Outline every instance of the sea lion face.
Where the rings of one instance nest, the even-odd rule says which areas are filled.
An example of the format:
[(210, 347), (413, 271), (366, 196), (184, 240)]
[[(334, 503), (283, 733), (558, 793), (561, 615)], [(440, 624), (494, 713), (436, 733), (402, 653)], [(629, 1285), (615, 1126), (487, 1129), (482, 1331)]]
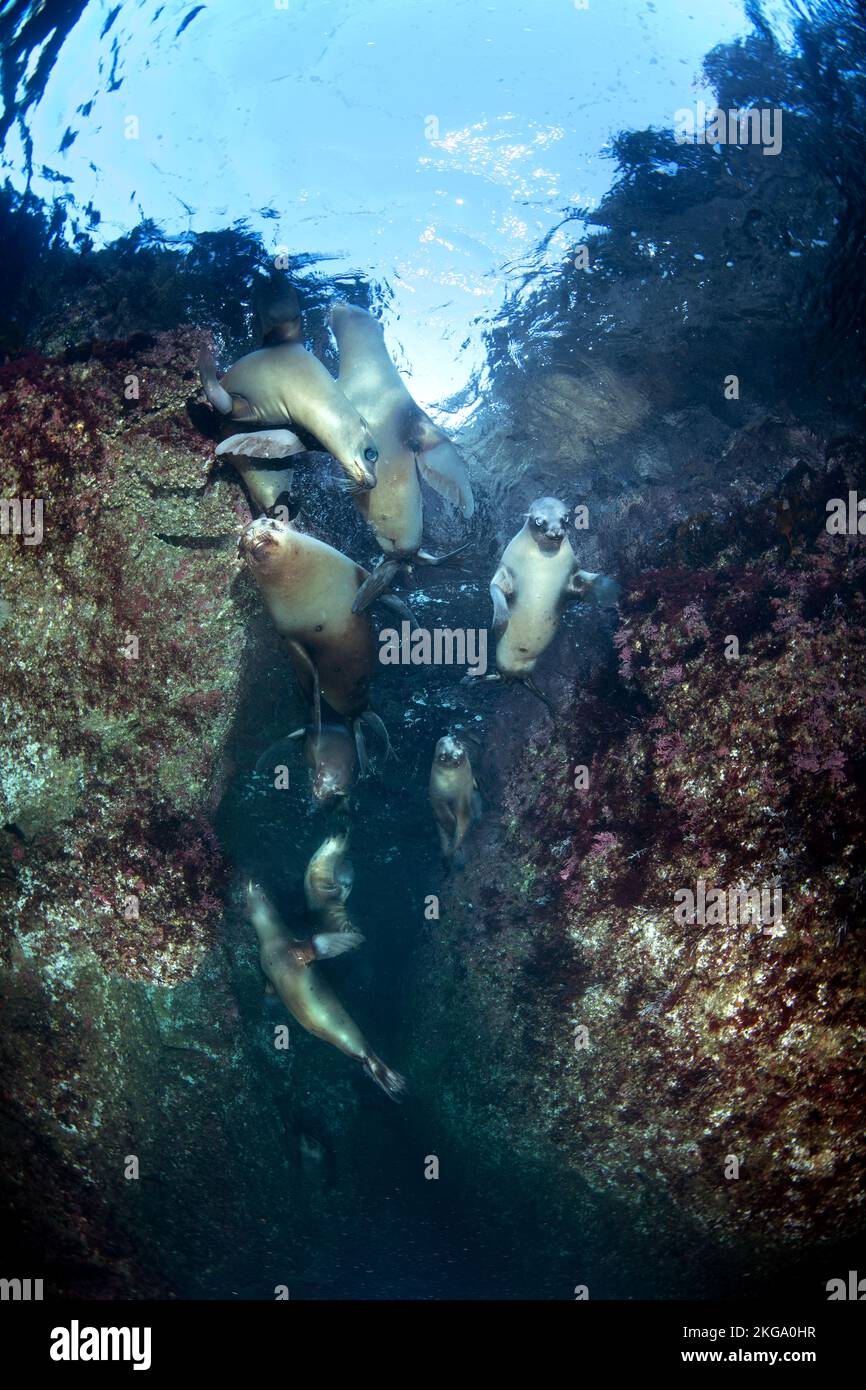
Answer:
[(238, 544), (238, 555), (248, 561), (253, 568), (258, 568), (277, 558), (284, 547), (290, 530), (290, 523), (277, 518), (264, 515), (250, 522), (241, 533)]
[(352, 738), (342, 726), (324, 725), (318, 739), (312, 732), (308, 733), (305, 754), (310, 770), (310, 782), (312, 798), (318, 807), (325, 807), (349, 793), (355, 770), (355, 747)]
[(546, 497), (535, 500), (531, 506), (527, 515), (527, 528), (541, 549), (547, 552), (554, 553), (558, 551), (566, 534), (566, 528), (571, 518), (569, 508), (558, 499)]
[(466, 757), (466, 749), (459, 739), (450, 734), (439, 739), (436, 746), (434, 757), (435, 762), (444, 767), (457, 767)]

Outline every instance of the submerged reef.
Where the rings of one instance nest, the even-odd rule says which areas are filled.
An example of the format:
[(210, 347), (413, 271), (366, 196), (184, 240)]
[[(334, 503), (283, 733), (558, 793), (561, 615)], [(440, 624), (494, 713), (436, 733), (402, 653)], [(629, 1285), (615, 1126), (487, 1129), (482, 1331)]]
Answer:
[[(420, 1036), (438, 1038), (435, 1056), (411, 1061), (448, 1080), (438, 1109), (451, 1141), (466, 1150), (482, 1182), (493, 1164), (509, 1165), (542, 1207), (585, 1211), (588, 1191), (621, 1208), (628, 1226), (658, 1240), (659, 1262), (646, 1295), (701, 1287), (709, 1251), (753, 1279), (816, 1244), (837, 1242), (862, 1230), (866, 1155), (860, 1118), (866, 1100), (863, 907), (866, 882), (863, 787), (866, 776), (866, 560), (859, 537), (827, 535), (825, 503), (854, 486), (860, 463), (843, 447), (840, 455), (793, 468), (776, 493), (720, 522), (705, 515), (674, 529), (654, 565), (626, 578), (614, 642), (618, 659), (573, 696), (556, 729), (542, 723), (517, 757), (488, 748), (479, 778), (502, 785), (503, 808), (460, 880), (443, 886), (442, 923), (427, 933), (414, 985)], [(676, 891), (699, 885), (780, 892), (773, 920), (682, 923), (676, 919)], [(596, 1290), (617, 1277), (597, 1250)], [(441, 1009), (458, 1027), (434, 1027)]]

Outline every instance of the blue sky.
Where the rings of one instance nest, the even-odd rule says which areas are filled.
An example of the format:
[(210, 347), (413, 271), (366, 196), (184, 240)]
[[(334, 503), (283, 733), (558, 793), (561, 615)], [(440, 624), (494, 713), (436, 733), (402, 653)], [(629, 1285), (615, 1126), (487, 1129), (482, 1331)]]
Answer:
[[(428, 407), (464, 384), (481, 358), (481, 329), (565, 205), (598, 203), (614, 174), (605, 147), (620, 129), (673, 126), (674, 111), (710, 95), (700, 84), (701, 60), (711, 47), (749, 32), (740, 0), (559, 0), (213, 0), (206, 4), (129, 0), (101, 38), (112, 4), (93, 0), (64, 45), (41, 103), (29, 113), (35, 169), (45, 165), (70, 177), (75, 198), (98, 207), (106, 240), (126, 231), (147, 215), (171, 233), (214, 229), (245, 217), (271, 247), (331, 254), (330, 272), (357, 271), (391, 286), (395, 297), (385, 316), (389, 340), (420, 401)], [(5, 156), (20, 187), (21, 150), (11, 140)], [(550, 260), (560, 263), (574, 230), (551, 245)], [(34, 191), (50, 197), (57, 187), (36, 177)], [(59, 148), (67, 128), (76, 138), (61, 154)]]

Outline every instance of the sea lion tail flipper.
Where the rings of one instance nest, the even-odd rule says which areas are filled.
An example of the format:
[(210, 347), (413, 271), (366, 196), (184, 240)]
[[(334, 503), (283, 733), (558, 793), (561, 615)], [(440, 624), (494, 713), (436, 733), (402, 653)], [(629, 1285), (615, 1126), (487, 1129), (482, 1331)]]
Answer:
[(406, 1091), (406, 1081), (402, 1076), (391, 1069), (379, 1058), (369, 1051), (362, 1059), (362, 1065), (365, 1072), (385, 1093), (392, 1100), (399, 1104), (403, 1099)]
[(475, 507), (471, 485), (462, 457), (449, 439), (428, 420), (427, 424), (436, 434), (428, 443), (429, 436), (425, 430), (416, 456), (416, 462), (424, 480), (442, 496), (460, 509), (467, 520), (473, 516)]
[(389, 608), (410, 624), (410, 630), (414, 632), (420, 628), (413, 611), (407, 603), (397, 595), (390, 593), (384, 593), (379, 595), (377, 600), (381, 605)]
[(291, 751), (288, 745), (304, 737), (307, 729), (301, 728), (270, 745), (260, 756), (255, 765), (254, 772), (256, 776), (272, 772), (281, 765), (284, 755)]
[(364, 943), (365, 939), (361, 933), (353, 929), (340, 932), (321, 933), (313, 936), (312, 940), (316, 960), (331, 959), (358, 948)]
[(361, 613), (375, 600), (381, 596), (401, 569), (401, 562), (391, 559), (387, 560), (383, 559), (377, 566), (372, 574), (368, 575), (359, 588), (352, 605), (352, 612), (356, 614)]
[(207, 398), (211, 405), (222, 415), (231, 415), (233, 410), (233, 399), (229, 393), (219, 382), (215, 361), (212, 351), (204, 347), (199, 354), (197, 363), (201, 384)]

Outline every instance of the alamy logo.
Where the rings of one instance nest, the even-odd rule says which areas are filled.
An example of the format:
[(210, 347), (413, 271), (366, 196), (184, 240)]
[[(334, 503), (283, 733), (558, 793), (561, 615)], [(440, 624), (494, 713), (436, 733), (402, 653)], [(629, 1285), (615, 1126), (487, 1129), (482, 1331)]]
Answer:
[(866, 1278), (859, 1278), (856, 1271), (850, 1270), (848, 1274), (847, 1282), (841, 1278), (830, 1279), (826, 1285), (828, 1296), (828, 1301), (866, 1301)]
[(826, 505), (828, 515), (825, 525), (827, 532), (832, 535), (862, 535), (866, 534), (866, 497), (859, 499), (857, 491), (849, 491), (847, 499), (837, 498), (830, 499)]
[(43, 1279), (17, 1278), (12, 1279), (0, 1278), (0, 1301), (39, 1301), (43, 1299)]
[(779, 155), (782, 148), (782, 108), (736, 108), (726, 111), (719, 108), (708, 108), (699, 100), (694, 108), (681, 108), (676, 111), (674, 117), (676, 143), (744, 145), (748, 144), (761, 145), (765, 156)]
[(134, 1370), (148, 1370), (151, 1365), (151, 1346), (152, 1330), (148, 1327), (80, 1327), (79, 1321), (74, 1319), (69, 1327), (55, 1327), (51, 1333), (50, 1358), (55, 1361), (132, 1361)]
[(395, 628), (383, 629), (379, 636), (380, 643), (379, 660), (385, 665), (463, 665), (480, 676), (487, 672), (487, 629), (432, 629), (417, 628), (413, 631), (410, 622), (403, 621), (399, 635)]
[(24, 498), (0, 499), (0, 534), (22, 536), (25, 544), (30, 546), (40, 544), (43, 538), (43, 525), (44, 505), (42, 499)]
[(674, 892), (674, 921), (682, 925), (740, 925), (757, 922), (765, 926), (780, 922), (782, 915), (782, 891), (780, 887), (762, 889), (739, 887), (707, 889), (705, 880), (699, 879), (695, 891), (684, 887)]

